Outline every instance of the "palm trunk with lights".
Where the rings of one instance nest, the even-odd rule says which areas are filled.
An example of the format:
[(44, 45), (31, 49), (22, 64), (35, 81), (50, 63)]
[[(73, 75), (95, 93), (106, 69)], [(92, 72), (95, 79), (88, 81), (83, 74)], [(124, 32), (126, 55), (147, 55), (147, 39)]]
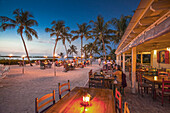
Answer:
[(63, 44), (65, 48), (67, 57), (68, 57), (68, 53), (67, 48), (65, 44)]
[(82, 54), (83, 56), (82, 52), (83, 42), (83, 35), (81, 35), (81, 63), (82, 61)]
[(57, 45), (58, 39), (58, 35), (57, 37), (54, 48), (53, 53), (53, 64), (55, 60), (55, 50)]
[(105, 61), (106, 59), (106, 55), (105, 44), (103, 39), (103, 35), (101, 38), (102, 39), (103, 47), (105, 55)]
[(25, 50), (28, 60), (28, 61), (30, 64), (31, 67), (32, 65), (30, 61), (28, 53), (25, 42), (22, 35), (24, 27), (20, 27), (21, 32), (20, 36), (21, 34), (21, 38), (23, 42)]

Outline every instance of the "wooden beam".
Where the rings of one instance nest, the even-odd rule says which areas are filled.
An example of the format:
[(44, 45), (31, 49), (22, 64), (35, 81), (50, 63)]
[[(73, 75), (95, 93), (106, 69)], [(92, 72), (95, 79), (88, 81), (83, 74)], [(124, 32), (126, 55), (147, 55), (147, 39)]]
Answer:
[(170, 0), (162, 0), (160, 1), (154, 2), (152, 5), (152, 9), (155, 10), (170, 10)]

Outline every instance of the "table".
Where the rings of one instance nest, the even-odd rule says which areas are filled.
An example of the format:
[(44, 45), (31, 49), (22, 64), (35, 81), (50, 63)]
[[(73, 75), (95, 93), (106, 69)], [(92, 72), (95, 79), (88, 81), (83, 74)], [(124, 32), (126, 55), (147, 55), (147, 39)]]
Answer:
[[(149, 81), (152, 85), (152, 96), (154, 100), (155, 98), (155, 84), (161, 85), (162, 83), (162, 79), (163, 77), (157, 77), (157, 80), (154, 80), (154, 76), (145, 76), (147, 75), (143, 76), (144, 80), (147, 81), (145, 80)], [(170, 81), (170, 78), (166, 77), (164, 77), (164, 81), (165, 80), (166, 80)]]
[[(70, 113), (84, 113), (82, 112), (91, 113), (115, 113), (115, 107), (114, 100), (113, 91), (109, 89), (89, 88), (79, 87), (77, 87), (75, 88), (60, 100), (56, 103), (49, 109), (48, 109), (46, 113), (61, 113), (65, 112)], [(92, 97), (92, 100), (90, 102), (90, 106), (87, 106), (85, 109), (80, 103), (82, 102), (84, 93), (85, 92), (89, 93)]]

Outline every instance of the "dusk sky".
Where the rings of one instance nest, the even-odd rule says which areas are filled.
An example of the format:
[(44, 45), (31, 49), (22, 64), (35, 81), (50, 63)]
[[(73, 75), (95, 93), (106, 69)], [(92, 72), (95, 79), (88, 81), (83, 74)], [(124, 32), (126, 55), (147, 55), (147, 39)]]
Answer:
[[(22, 9), (25, 11), (29, 11), (34, 16), (37, 21), (39, 25), (33, 27), (38, 33), (38, 39), (37, 39), (33, 37), (33, 41), (27, 41), (25, 36), (24, 36), (29, 53), (29, 55), (47, 55), (52, 56), (53, 49), (54, 45), (54, 37), (51, 38), (49, 34), (45, 32), (45, 28), (47, 27), (51, 27), (51, 22), (54, 20), (59, 21), (57, 20), (61, 20), (65, 21), (65, 25), (69, 27), (70, 27), (71, 30), (77, 30), (77, 25), (76, 23), (80, 24), (85, 23), (83, 22), (89, 23), (90, 19), (96, 21), (96, 19), (98, 15), (102, 15), (103, 16), (105, 21), (109, 21), (113, 18), (120, 18), (121, 15), (133, 15), (132, 11), (136, 9), (139, 4), (140, 0), (0, 0), (0, 16), (6, 16), (14, 19), (12, 14), (15, 9)], [(22, 41), (20, 37), (17, 33), (16, 29), (13, 29), (9, 30), (9, 29), (3, 32), (0, 32), (0, 55), (8, 55), (12, 53), (14, 55), (21, 55), (25, 54), (25, 52)], [(61, 42), (60, 40), (59, 42), (56, 49), (57, 54), (61, 52), (65, 52), (64, 47)], [(76, 45), (80, 52), (80, 39), (77, 40), (71, 43), (75, 45)], [(84, 39), (84, 44), (89, 43), (87, 42), (91, 42)], [(66, 46), (69, 47), (69, 45), (67, 42)]]

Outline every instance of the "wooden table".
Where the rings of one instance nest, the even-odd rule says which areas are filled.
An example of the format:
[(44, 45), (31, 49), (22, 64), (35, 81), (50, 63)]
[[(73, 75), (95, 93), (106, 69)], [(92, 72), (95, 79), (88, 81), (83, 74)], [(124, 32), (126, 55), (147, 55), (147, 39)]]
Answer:
[[(56, 103), (49, 109), (48, 109), (46, 113), (80, 113), (85, 113), (83, 112), (90, 113), (115, 113), (115, 107), (114, 100), (113, 91), (109, 89), (89, 88), (79, 87), (76, 87), (69, 93)], [(80, 103), (82, 102), (84, 93), (85, 92), (89, 93), (92, 97), (92, 100), (90, 102), (90, 106), (87, 106), (85, 109)]]
[[(157, 80), (154, 80), (154, 76), (143, 76), (144, 80), (146, 81), (146, 80), (150, 82), (152, 85), (152, 96), (154, 100), (155, 98), (155, 84), (162, 85), (162, 79), (163, 77), (157, 77)], [(170, 81), (170, 78), (166, 77), (164, 77), (164, 81), (165, 80), (166, 80)]]

